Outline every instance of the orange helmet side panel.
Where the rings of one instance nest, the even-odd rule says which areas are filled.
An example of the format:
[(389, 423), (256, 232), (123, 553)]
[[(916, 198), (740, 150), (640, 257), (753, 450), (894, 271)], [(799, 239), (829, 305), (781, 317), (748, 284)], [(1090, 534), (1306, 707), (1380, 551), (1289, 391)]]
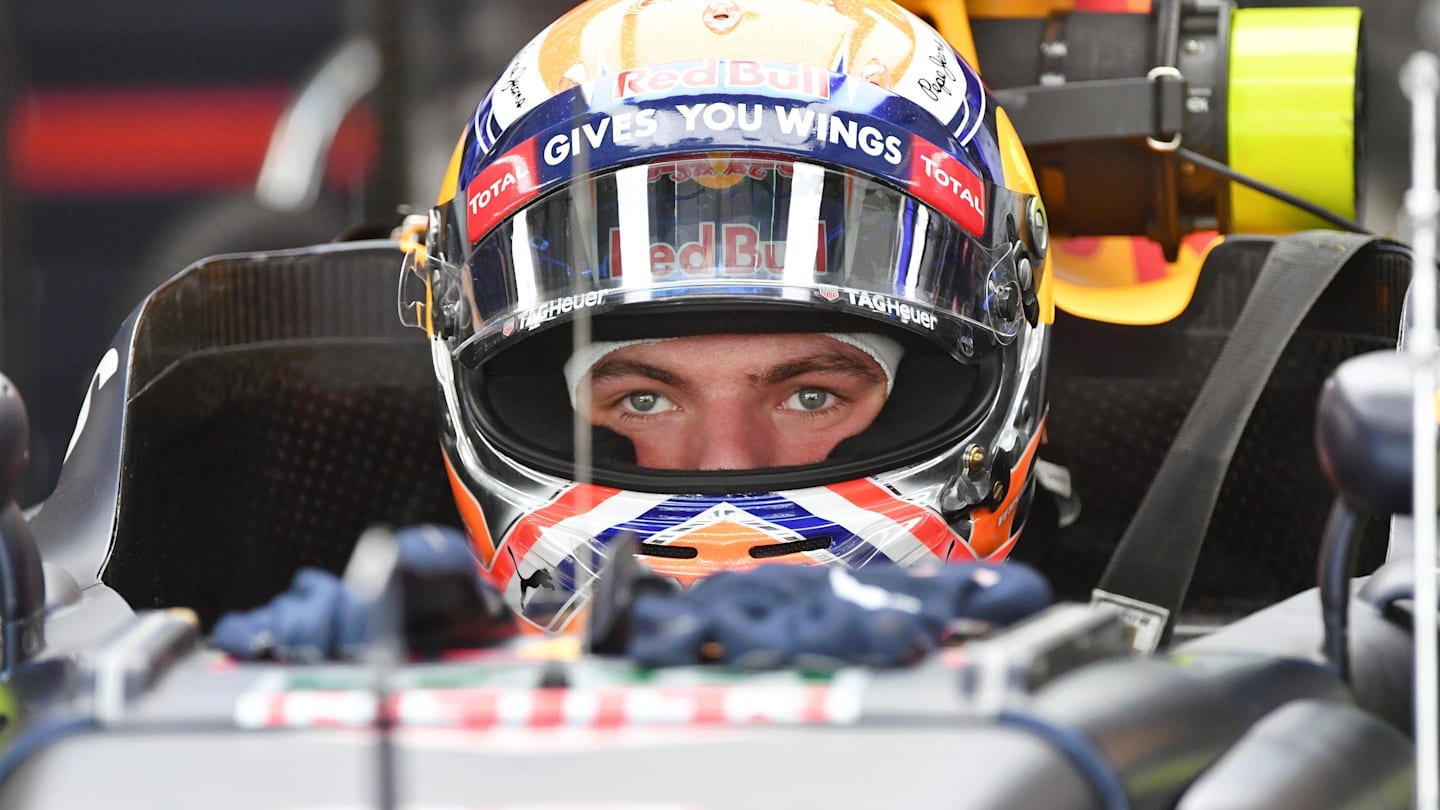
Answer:
[(468, 538), (483, 567), (487, 569), (493, 568), (496, 548), (480, 506), (472, 493), (459, 479), (451, 463), (447, 454), (442, 453), (450, 485), (463, 520)]
[(999, 561), (1007, 556), (1019, 534), (1014, 528), (1014, 520), (1018, 503), (1023, 491), (1044, 433), (1044, 420), (1020, 458), (1010, 472), (1005, 497), (996, 507), (975, 510), (972, 514), (972, 525), (970, 539), (970, 548), (978, 559)]

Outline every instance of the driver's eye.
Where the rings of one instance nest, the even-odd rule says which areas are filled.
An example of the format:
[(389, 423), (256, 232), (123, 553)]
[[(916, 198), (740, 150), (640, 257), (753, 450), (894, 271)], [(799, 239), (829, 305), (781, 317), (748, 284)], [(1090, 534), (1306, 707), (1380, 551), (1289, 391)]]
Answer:
[(823, 389), (813, 388), (802, 389), (791, 396), (787, 404), (800, 410), (813, 411), (820, 410), (830, 404), (831, 393)]
[(631, 410), (640, 413), (649, 413), (658, 410), (664, 398), (653, 392), (637, 392), (629, 395), (626, 399), (626, 403)]

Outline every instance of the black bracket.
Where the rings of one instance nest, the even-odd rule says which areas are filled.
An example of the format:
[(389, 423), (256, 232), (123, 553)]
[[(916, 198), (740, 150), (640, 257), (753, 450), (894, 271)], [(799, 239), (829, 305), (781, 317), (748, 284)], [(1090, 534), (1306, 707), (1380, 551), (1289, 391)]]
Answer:
[(1088, 140), (1149, 138), (1163, 145), (1175, 140), (1183, 125), (1186, 83), (1179, 70), (1171, 66), (1153, 69), (1146, 77), (1081, 81), (1050, 85), (1036, 85), (992, 91), (993, 95), (1006, 109), (1023, 142), (1031, 146)]

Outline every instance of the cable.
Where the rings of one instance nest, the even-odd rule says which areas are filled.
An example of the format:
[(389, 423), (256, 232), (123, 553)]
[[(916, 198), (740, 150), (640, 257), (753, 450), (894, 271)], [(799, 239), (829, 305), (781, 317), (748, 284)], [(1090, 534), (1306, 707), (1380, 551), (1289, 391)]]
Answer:
[(0, 786), (4, 785), (20, 767), (41, 751), (72, 735), (98, 730), (101, 726), (94, 716), (79, 716), (39, 722), (22, 732), (0, 755)]
[(1362, 516), (1346, 504), (1343, 499), (1336, 498), (1332, 506), (1324, 531), (1318, 564), (1319, 593), (1322, 607), (1325, 655), (1332, 669), (1342, 681), (1349, 682), (1350, 672), (1348, 633), (1348, 616), (1351, 582), (1364, 526)]
[(1239, 172), (1227, 165), (1184, 147), (1177, 147), (1173, 153), (1182, 160), (1220, 175), (1307, 212), (1341, 229), (1356, 233), (1366, 234), (1373, 233), (1363, 225), (1274, 186)]
[(1090, 785), (1104, 810), (1130, 810), (1130, 804), (1124, 781), (1099, 748), (1085, 733), (1037, 714), (1006, 710), (995, 717), (998, 724), (1017, 727), (1032, 732), (1053, 746), (1082, 776)]

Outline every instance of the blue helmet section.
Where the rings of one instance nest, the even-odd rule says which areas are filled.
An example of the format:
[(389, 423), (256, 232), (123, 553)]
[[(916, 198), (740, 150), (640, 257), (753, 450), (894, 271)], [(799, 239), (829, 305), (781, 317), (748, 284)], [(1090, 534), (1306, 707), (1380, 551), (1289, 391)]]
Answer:
[[(989, 96), (967, 68), (966, 101), (954, 122), (942, 123), (920, 105), (865, 80), (814, 68), (734, 60), (714, 60), (626, 71), (562, 92), (535, 107), (499, 134), (483, 103), (468, 131), (458, 187), (464, 190), (469, 216), (468, 241), (473, 245), (484, 233), (534, 197), (579, 175), (679, 154), (758, 151), (847, 168), (889, 181), (957, 218), (966, 217), (966, 207), (976, 209), (983, 231), (983, 205), (978, 184), (1004, 182)], [(976, 222), (960, 222), (978, 236)]]

